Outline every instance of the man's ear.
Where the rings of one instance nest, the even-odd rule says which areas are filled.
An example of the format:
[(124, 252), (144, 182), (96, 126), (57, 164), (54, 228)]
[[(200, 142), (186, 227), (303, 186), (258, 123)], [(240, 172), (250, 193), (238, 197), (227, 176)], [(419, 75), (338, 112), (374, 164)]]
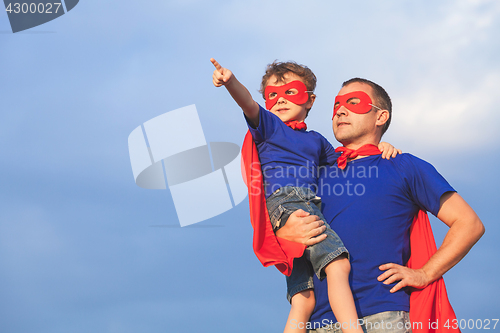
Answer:
[(389, 120), (390, 116), (390, 114), (388, 110), (377, 110), (377, 116), (376, 125), (378, 126), (382, 126)]

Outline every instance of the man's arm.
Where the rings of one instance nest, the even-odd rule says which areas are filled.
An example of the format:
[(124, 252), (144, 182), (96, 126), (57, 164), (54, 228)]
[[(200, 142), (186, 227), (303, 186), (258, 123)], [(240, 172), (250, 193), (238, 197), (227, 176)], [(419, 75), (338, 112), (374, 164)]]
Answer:
[(323, 222), (317, 215), (312, 215), (300, 209), (290, 215), (285, 225), (276, 232), (276, 236), (308, 246), (318, 243), (324, 240), (328, 236), (323, 232), (327, 229)]
[(436, 216), (450, 228), (447, 233), (440, 248), (437, 251), (421, 269), (412, 269), (392, 263), (381, 265), (378, 269), (386, 271), (378, 277), (378, 281), (383, 281), (384, 284), (390, 284), (399, 281), (390, 291), (395, 292), (403, 287), (410, 286), (417, 288), (423, 288), (439, 278), (461, 260), (481, 237), (484, 233), (485, 229), (481, 221), (475, 212), (465, 201), (460, 195), (455, 192), (447, 192), (440, 197), (440, 208)]
[(231, 71), (221, 66), (215, 59), (211, 58), (210, 60), (216, 68), (213, 73), (213, 82), (216, 87), (225, 86), (228, 91), (243, 111), (245, 115), (256, 128), (259, 123), (259, 106), (253, 99), (249, 92), (236, 78)]

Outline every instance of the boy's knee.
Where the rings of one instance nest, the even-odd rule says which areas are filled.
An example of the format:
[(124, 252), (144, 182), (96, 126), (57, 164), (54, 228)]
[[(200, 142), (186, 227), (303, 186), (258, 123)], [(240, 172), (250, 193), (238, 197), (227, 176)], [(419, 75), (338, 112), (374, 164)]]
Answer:
[(312, 310), (313, 312), (315, 306), (315, 302), (314, 289), (308, 289), (300, 292), (294, 295), (291, 300), (291, 304), (292, 308), (300, 309), (304, 311), (306, 313), (312, 313)]
[(328, 276), (329, 272), (333, 271), (334, 274), (337, 273), (349, 274), (350, 272), (351, 266), (348, 258), (344, 255), (343, 255), (330, 262), (325, 268), (325, 272)]

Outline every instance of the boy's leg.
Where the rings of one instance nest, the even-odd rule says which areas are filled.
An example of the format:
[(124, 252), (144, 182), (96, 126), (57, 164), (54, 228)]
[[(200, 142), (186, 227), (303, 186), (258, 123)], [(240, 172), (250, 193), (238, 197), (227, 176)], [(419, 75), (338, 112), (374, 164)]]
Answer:
[(361, 326), (358, 326), (358, 317), (354, 301), (350, 287), (349, 282), (350, 263), (347, 257), (344, 255), (329, 263), (324, 269), (327, 278), (329, 302), (333, 312), (337, 320), (341, 325), (342, 331), (344, 333), (363, 333)]
[[(294, 259), (292, 272), (290, 276), (286, 277), (287, 285), (287, 297), (292, 305), (284, 332), (306, 332), (306, 326), (313, 311), (315, 305), (315, 301), (313, 287), (313, 272), (311, 264), (304, 253), (302, 257)], [(311, 211), (309, 202), (305, 201), (300, 188), (287, 186), (279, 189), (266, 199), (266, 202), (272, 226), (275, 231), (286, 224), (287, 220), (292, 212), (301, 209), (305, 211)]]
[(318, 216), (325, 222), (327, 238), (321, 242), (311, 246), (306, 249), (306, 253), (309, 257), (313, 270), (319, 279), (327, 278), (329, 303), (338, 322), (342, 324), (342, 333), (363, 333), (361, 326), (358, 326), (358, 317), (353, 297), (349, 283), (350, 263), (348, 257), (348, 252), (338, 235), (332, 230), (319, 209), (321, 199), (309, 193), (304, 193), (310, 201), (311, 213)]
[(310, 263), (303, 255), (302, 257), (294, 259), (293, 268), (291, 275), (286, 277), (287, 285), (287, 298), (291, 304), (291, 308), (284, 331), (285, 333), (294, 332), (306, 333), (306, 327), (315, 306), (314, 288), (313, 279), (313, 271)]
[(308, 289), (297, 293), (291, 297), (291, 308), (284, 331), (284, 333), (305, 333), (306, 331), (307, 324), (315, 306), (314, 289)]
[(278, 189), (266, 199), (266, 204), (270, 219), (274, 232), (276, 232), (279, 228), (283, 227), (291, 214), (298, 209), (302, 209), (307, 211), (308, 207), (306, 203), (298, 196), (297, 187), (286, 186)]

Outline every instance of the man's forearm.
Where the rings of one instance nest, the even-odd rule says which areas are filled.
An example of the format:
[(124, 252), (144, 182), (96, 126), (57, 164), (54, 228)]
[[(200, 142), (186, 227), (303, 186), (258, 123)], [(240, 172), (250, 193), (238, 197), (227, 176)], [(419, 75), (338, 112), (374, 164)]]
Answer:
[(460, 261), (469, 251), (472, 247), (481, 237), (484, 233), (484, 227), (481, 221), (477, 215), (467, 203), (456, 193), (443, 194), (440, 210), (437, 217), (450, 227), (444, 239), (442, 244), (437, 251), (422, 268), (431, 283), (440, 277)]
[(378, 267), (383, 272), (377, 279), (385, 284), (390, 284), (399, 281), (391, 290), (392, 294), (404, 287), (409, 286), (417, 288), (423, 288), (439, 278), (461, 260), (484, 233), (484, 226), (476, 214), (468, 204), (455, 192), (448, 192), (441, 197), (441, 205), (437, 217), (450, 227), (441, 246), (422, 268), (414, 269), (392, 263), (384, 264)]

